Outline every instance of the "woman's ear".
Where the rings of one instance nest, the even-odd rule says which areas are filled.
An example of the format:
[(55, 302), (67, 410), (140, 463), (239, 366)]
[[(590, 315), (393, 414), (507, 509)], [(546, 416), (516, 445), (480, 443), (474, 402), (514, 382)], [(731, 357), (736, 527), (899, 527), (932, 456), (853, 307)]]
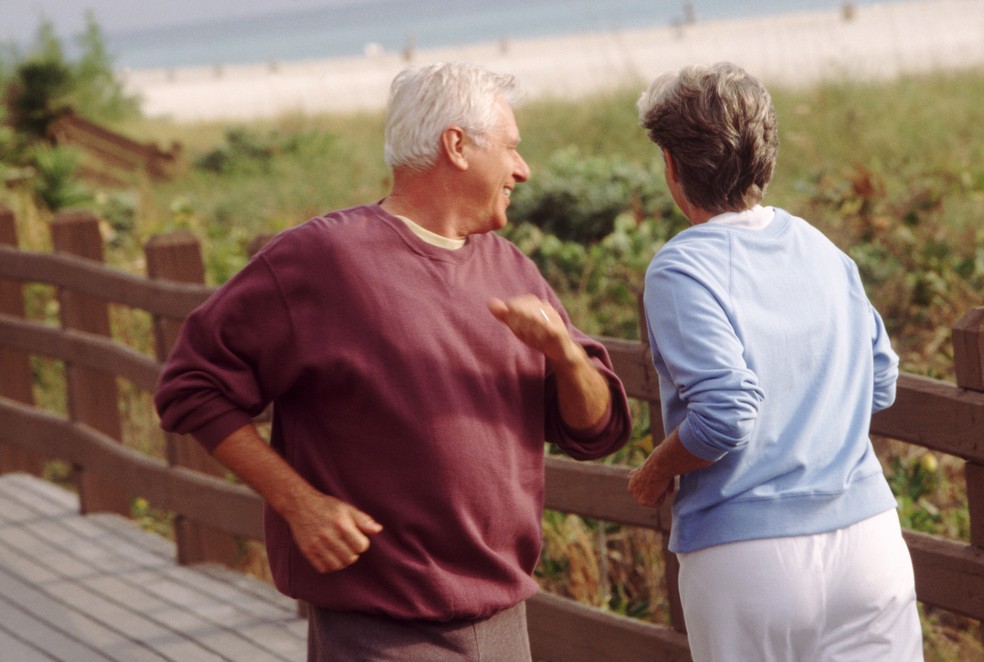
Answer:
[(441, 136), (441, 144), (445, 155), (451, 164), (462, 170), (468, 170), (468, 160), (464, 152), (467, 139), (464, 130), (457, 126), (450, 126), (444, 130)]
[(678, 179), (675, 163), (672, 158), (668, 150), (664, 148), (662, 150), (666, 171), (666, 176), (676, 182)]

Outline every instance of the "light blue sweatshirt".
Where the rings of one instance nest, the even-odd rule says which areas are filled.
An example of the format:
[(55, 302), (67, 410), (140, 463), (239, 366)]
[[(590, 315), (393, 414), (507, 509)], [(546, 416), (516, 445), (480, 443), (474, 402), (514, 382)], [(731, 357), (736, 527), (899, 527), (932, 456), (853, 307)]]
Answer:
[(760, 230), (712, 222), (689, 227), (666, 244), (653, 259), (646, 273), (645, 304), (654, 363), (659, 375), (664, 424), (668, 432), (678, 427), (682, 444), (697, 457), (714, 462), (708, 468), (682, 475), (674, 504), (670, 549), (675, 552), (689, 552), (734, 541), (819, 533), (844, 527), (897, 506), (869, 439), (870, 415), (893, 404), (899, 364), (879, 315), (867, 299), (855, 263), (809, 223), (777, 208), (774, 219)]

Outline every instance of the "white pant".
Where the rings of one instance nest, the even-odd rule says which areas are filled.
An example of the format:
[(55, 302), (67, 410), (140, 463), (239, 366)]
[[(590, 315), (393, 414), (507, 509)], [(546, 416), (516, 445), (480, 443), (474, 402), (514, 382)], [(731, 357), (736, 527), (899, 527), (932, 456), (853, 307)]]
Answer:
[(921, 628), (916, 605), (912, 564), (895, 511), (889, 511), (843, 529), (816, 535), (757, 540), (728, 544), (680, 555), (680, 593), (694, 662), (842, 662), (905, 662), (923, 660)]

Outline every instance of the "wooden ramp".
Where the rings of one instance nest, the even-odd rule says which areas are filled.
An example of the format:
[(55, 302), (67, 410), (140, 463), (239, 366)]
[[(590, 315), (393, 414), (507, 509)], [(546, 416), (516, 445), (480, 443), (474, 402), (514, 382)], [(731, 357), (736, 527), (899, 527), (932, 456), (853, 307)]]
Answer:
[(0, 475), (0, 662), (28, 662), (51, 660), (74, 662), (117, 660), (129, 662), (170, 660), (192, 662), (209, 660), (260, 661), (300, 661), (306, 659), (306, 621), (297, 617), (295, 604), (267, 584), (219, 566), (178, 566), (173, 544), (114, 514), (79, 515), (76, 494), (24, 473)]

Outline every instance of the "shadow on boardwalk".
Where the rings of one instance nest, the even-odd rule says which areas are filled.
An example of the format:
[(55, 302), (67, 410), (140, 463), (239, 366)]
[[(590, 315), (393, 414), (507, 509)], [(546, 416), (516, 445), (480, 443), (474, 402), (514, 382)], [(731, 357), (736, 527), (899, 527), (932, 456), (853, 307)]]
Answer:
[(289, 661), (306, 659), (306, 621), (297, 616), (296, 604), (265, 583), (216, 565), (176, 566), (174, 544), (159, 536), (144, 531), (123, 517), (107, 514), (80, 515), (77, 495), (57, 486), (25, 474), (0, 475), (0, 658), (5, 662), (119, 660), (129, 662), (145, 660), (192, 662), (211, 660)]

